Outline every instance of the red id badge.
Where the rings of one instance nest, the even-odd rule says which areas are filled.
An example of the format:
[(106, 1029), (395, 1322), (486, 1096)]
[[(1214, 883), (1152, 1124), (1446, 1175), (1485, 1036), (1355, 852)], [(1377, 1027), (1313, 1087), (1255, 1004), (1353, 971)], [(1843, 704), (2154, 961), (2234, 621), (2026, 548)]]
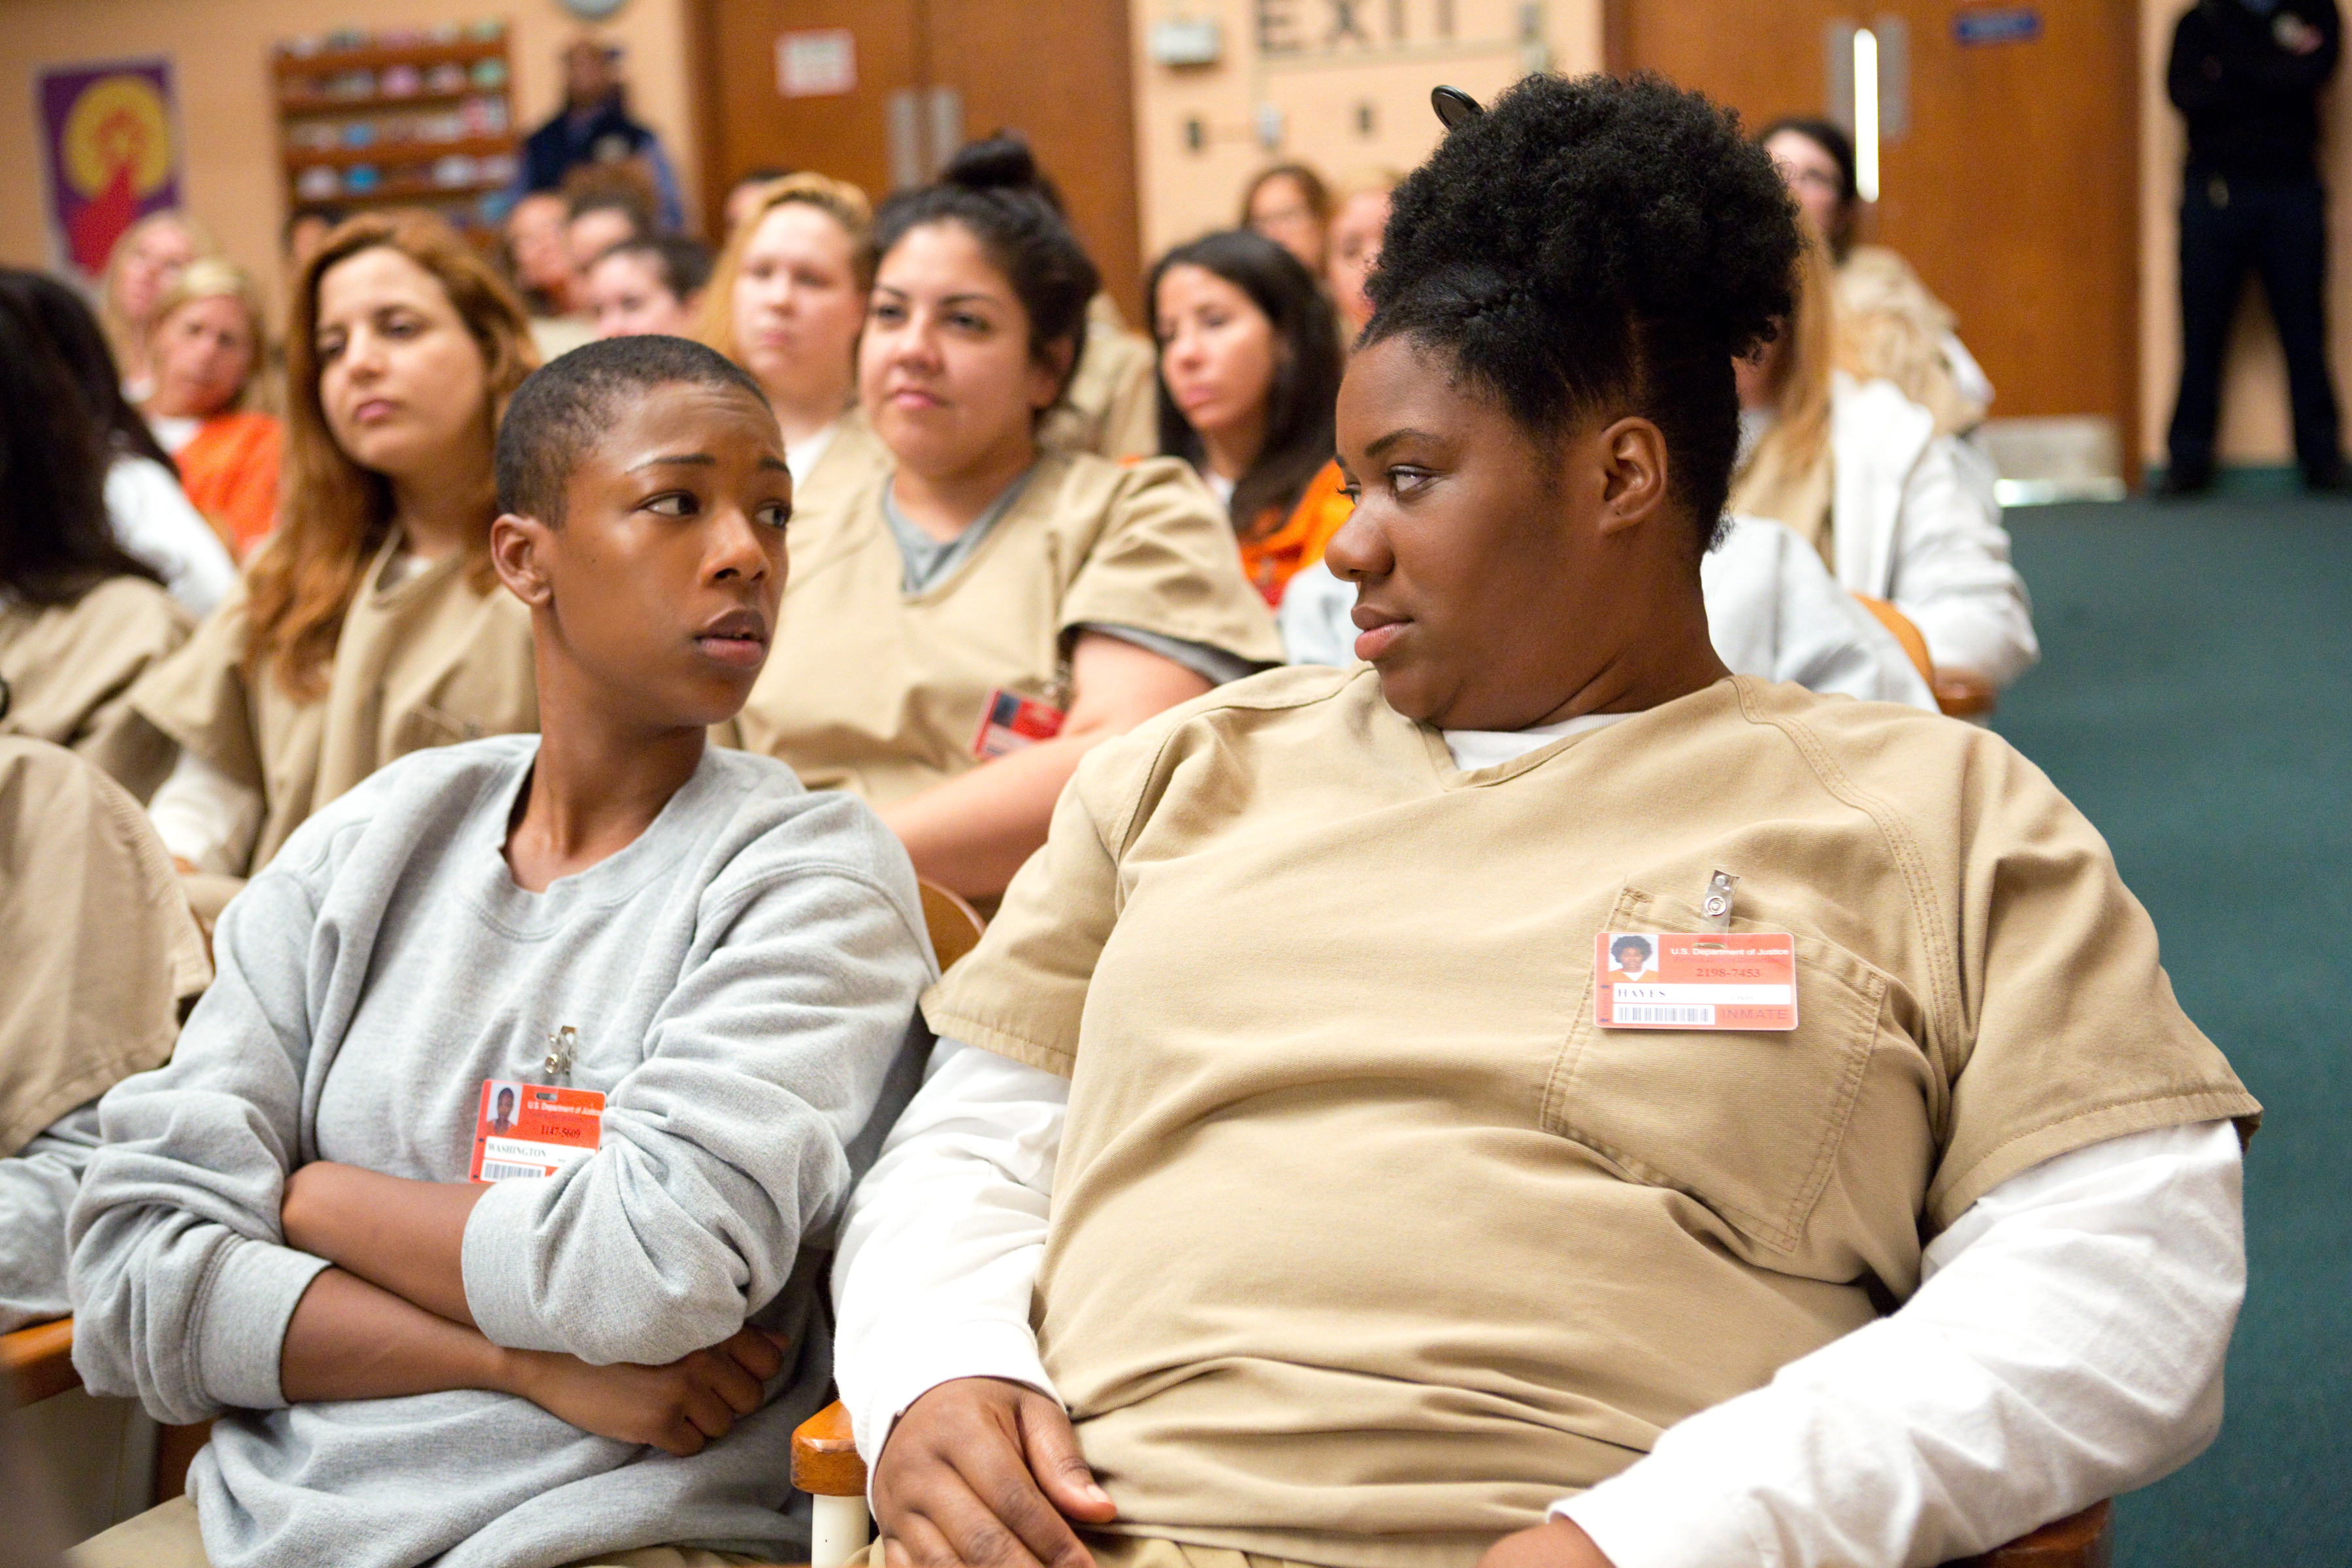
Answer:
[(596, 1152), (601, 1142), (601, 1118), (606, 1097), (600, 1091), (536, 1085), (517, 1080), (483, 1080), (468, 1179), (485, 1183), (528, 1177), (544, 1177)]
[(991, 692), (971, 749), (973, 755), (985, 760), (1000, 757), (1057, 735), (1066, 720), (1065, 712), (1043, 701), (1022, 697), (1002, 689)]
[(1793, 938), (1789, 933), (1676, 933), (1602, 931), (1596, 937), (1595, 1023), (1602, 1027), (1696, 1030), (1783, 1031), (1795, 1029), (1798, 1020)]

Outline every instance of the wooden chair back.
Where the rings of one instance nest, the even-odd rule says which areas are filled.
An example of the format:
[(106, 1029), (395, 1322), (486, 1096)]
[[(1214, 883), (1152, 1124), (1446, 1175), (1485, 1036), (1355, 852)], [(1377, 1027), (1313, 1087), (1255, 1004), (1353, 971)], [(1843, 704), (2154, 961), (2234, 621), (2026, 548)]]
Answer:
[(986, 923), (971, 903), (951, 890), (927, 879), (919, 882), (922, 909), (930, 942), (942, 972), (976, 946)]
[(1939, 710), (1949, 717), (1976, 718), (1990, 713), (1995, 705), (1995, 695), (1979, 677), (1958, 671), (1938, 672), (1918, 627), (1889, 601), (1856, 594), (1855, 597), (1896, 639), (1936, 697)]

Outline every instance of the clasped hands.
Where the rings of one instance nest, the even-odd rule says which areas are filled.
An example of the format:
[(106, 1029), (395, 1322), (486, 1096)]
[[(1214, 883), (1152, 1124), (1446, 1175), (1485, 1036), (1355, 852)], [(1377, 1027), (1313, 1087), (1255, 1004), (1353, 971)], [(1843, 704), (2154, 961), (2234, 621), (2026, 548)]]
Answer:
[(764, 1383), (781, 1370), (789, 1346), (784, 1338), (748, 1325), (720, 1342), (666, 1365), (593, 1364), (562, 1352), (520, 1350), (496, 1345), (478, 1331), (467, 1305), (461, 1269), (465, 1221), (487, 1186), (410, 1181), (331, 1162), (313, 1162), (288, 1177), (280, 1205), (285, 1244), (336, 1265), (319, 1275), (298, 1306), (281, 1352), (281, 1389), (289, 1401), (386, 1397), (474, 1387), (519, 1396), (590, 1433), (686, 1457), (696, 1453), (764, 1404)]
[[(1024, 1384), (977, 1376), (940, 1384), (916, 1400), (895, 1425), (872, 1473), (872, 1500), (889, 1568), (1094, 1568), (1094, 1561), (1073, 1528), (1106, 1524), (1117, 1516), (1116, 1507), (1080, 1456), (1072, 1426), (1058, 1403)], [(1578, 1525), (1556, 1519), (1502, 1538), (1486, 1552), (1479, 1568), (1614, 1568)]]

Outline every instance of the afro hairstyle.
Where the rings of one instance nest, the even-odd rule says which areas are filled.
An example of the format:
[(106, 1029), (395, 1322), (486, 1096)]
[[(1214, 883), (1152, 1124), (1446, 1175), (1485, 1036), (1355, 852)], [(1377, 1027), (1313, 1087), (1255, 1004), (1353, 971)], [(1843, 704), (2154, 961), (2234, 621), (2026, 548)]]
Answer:
[(1669, 493), (1688, 511), (1703, 549), (1718, 542), (1738, 438), (1733, 360), (1754, 353), (1791, 310), (1800, 236), (1795, 209), (1769, 157), (1742, 136), (1736, 115), (1646, 72), (1631, 78), (1529, 76), (1446, 135), (1432, 156), (1395, 190), (1379, 262), (1366, 284), (1375, 311), (1362, 336), (1366, 346), (1399, 335), (1450, 359), (1457, 377), (1489, 393), (1531, 435), (1554, 439), (1587, 419), (1640, 414), (1658, 425), (1668, 448)]
[(532, 517), (555, 526), (562, 523), (570, 476), (623, 405), (661, 387), (678, 384), (743, 391), (766, 409), (769, 401), (756, 381), (734, 363), (700, 343), (677, 337), (647, 333), (593, 342), (563, 354), (529, 375), (512, 395), (498, 432), (494, 459), (498, 505), (502, 512)]

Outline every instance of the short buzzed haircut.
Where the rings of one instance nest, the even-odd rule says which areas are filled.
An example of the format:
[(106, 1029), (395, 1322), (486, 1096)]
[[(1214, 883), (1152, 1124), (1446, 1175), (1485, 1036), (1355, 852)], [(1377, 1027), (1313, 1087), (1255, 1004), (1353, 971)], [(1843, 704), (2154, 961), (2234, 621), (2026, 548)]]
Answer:
[(740, 367), (708, 346), (678, 337), (646, 334), (596, 341), (563, 354), (525, 378), (509, 402), (495, 441), (495, 472), (498, 503), (502, 511), (562, 524), (570, 476), (625, 402), (661, 387), (679, 384), (744, 391), (765, 408), (769, 401), (756, 381)]

